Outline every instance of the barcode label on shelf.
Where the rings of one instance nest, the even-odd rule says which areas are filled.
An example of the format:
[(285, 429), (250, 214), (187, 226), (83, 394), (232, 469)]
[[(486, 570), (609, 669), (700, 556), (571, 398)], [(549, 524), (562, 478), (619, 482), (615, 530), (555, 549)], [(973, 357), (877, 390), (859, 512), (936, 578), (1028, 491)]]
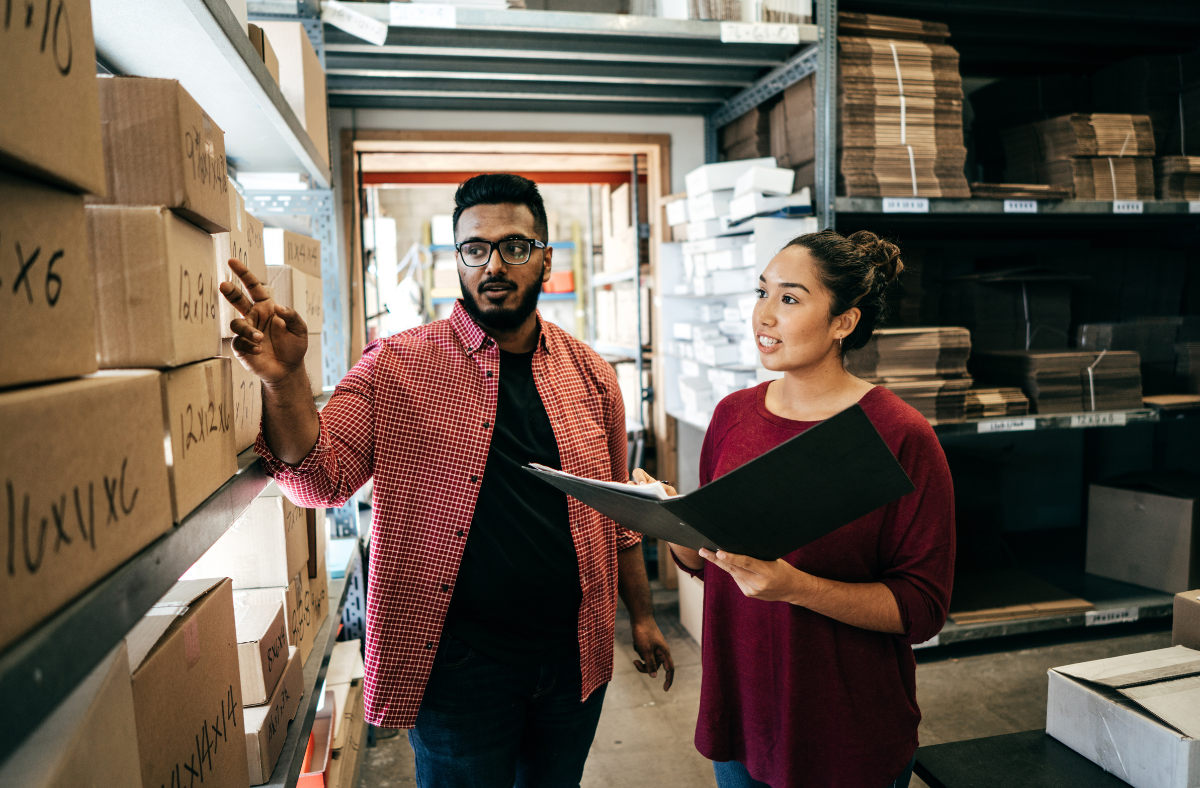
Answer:
[(389, 7), (390, 25), (395, 26), (449, 28), (456, 28), (456, 6), (431, 3), (390, 2)]
[(1118, 200), (1113, 202), (1113, 214), (1143, 214), (1143, 202), (1139, 200)]
[(939, 645), (939, 639), (940, 635), (935, 635), (930, 639), (919, 644), (914, 644), (910, 647), (915, 650), (924, 648), (935, 647)]
[(1137, 621), (1139, 609), (1135, 607), (1123, 608), (1095, 611), (1087, 611), (1085, 615), (1085, 626), (1096, 626)]
[(1200, 201), (1189, 201), (1189, 213), (1195, 214), (1196, 213), (1200, 213)]
[(1036, 419), (1032, 418), (1019, 418), (1017, 419), (1006, 419), (986, 421), (982, 421), (978, 423), (978, 433), (992, 433), (1035, 430), (1036, 424)]
[(885, 197), (882, 202), (882, 213), (929, 213), (929, 202), (928, 198), (907, 198)]
[(1004, 213), (1011, 213), (1034, 214), (1038, 213), (1038, 202), (1035, 200), (1026, 200), (1006, 199), (1004, 202)]
[(750, 43), (773, 44), (787, 44), (792, 45), (800, 43), (800, 27), (794, 24), (722, 22), (720, 26), (720, 34), (722, 43)]
[(1080, 414), (1071, 416), (1071, 427), (1076, 428), (1105, 426), (1122, 426), (1126, 424), (1126, 412), (1105, 412)]

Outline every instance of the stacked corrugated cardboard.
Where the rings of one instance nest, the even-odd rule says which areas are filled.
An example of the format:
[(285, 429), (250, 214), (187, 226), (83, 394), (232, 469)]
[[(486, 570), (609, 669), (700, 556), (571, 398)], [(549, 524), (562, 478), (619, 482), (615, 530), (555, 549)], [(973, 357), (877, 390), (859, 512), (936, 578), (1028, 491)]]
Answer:
[(267, 228), (263, 234), (268, 277), (275, 300), (281, 305), (296, 310), (308, 328), (308, 347), (304, 360), (314, 398), (322, 394), (324, 377), (322, 343), (324, 304), (321, 263), (322, 251), (320, 242), (307, 236), (276, 228)]
[(1156, 195), (1159, 200), (1184, 200), (1193, 201), (1200, 200), (1200, 156), (1163, 156), (1154, 160), (1155, 187)]
[(1081, 113), (1062, 116), (1010, 129), (1002, 134), (1007, 162), (1006, 179), (1011, 182), (1044, 183), (1072, 188), (1076, 200), (1154, 200), (1154, 173), (1152, 161), (1155, 151), (1154, 135), (1150, 117), (1143, 115)]
[(771, 142), (769, 114), (765, 107), (756, 107), (720, 129), (720, 147), (722, 159), (727, 161), (765, 157), (771, 155)]
[(970, 197), (963, 170), (966, 158), (962, 129), (962, 86), (956, 49), (944, 43), (950, 32), (943, 24), (872, 15), (842, 13), (839, 18), (839, 139), (840, 155), (839, 192), (852, 196)]

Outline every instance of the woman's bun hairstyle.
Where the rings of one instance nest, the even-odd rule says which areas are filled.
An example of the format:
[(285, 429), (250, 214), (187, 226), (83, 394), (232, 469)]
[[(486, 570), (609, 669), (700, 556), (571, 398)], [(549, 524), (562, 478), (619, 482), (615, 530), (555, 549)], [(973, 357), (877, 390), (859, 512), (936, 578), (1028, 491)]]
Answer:
[(846, 237), (832, 230), (827, 229), (797, 237), (786, 246), (806, 248), (815, 261), (821, 282), (832, 295), (831, 317), (836, 317), (855, 307), (860, 310), (861, 316), (853, 332), (842, 340), (842, 351), (854, 350), (865, 346), (877, 326), (882, 325), (886, 316), (886, 290), (904, 269), (899, 247), (869, 231), (858, 231)]

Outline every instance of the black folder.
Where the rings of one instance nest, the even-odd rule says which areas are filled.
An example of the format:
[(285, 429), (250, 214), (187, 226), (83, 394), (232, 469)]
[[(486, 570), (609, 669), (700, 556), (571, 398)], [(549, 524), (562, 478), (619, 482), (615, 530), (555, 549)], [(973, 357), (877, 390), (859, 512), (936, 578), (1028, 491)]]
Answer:
[(526, 467), (528, 471), (630, 530), (695, 549), (723, 550), (766, 560), (778, 559), (879, 508), (916, 489), (861, 407), (856, 404), (689, 494), (664, 500), (597, 485), (586, 479), (560, 475)]

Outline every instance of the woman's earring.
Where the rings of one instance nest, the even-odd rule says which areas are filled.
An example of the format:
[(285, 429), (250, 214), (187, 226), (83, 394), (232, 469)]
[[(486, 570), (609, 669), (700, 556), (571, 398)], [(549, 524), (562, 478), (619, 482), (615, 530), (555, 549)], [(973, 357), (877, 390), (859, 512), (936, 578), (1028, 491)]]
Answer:
[(844, 338), (840, 337), (838, 339), (839, 348), (841, 348), (842, 347), (843, 339)]

